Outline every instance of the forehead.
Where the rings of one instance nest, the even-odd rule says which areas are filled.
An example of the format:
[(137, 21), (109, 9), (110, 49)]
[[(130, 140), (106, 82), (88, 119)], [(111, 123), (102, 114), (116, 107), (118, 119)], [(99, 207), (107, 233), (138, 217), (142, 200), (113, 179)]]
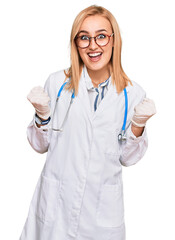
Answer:
[(109, 20), (102, 16), (96, 15), (94, 16), (89, 16), (86, 18), (85, 19), (82, 23), (79, 30), (80, 31), (84, 30), (90, 32), (88, 33), (92, 33), (100, 29), (104, 29), (108, 32), (110, 32), (112, 29), (111, 25), (109, 21)]

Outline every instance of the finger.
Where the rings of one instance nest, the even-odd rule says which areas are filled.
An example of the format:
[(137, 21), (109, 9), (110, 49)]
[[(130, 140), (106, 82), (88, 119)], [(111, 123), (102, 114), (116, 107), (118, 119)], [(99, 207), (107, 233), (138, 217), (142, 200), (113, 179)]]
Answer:
[(34, 87), (31, 91), (33, 93), (40, 93), (44, 92), (44, 88), (40, 86), (36, 86), (38, 87)]

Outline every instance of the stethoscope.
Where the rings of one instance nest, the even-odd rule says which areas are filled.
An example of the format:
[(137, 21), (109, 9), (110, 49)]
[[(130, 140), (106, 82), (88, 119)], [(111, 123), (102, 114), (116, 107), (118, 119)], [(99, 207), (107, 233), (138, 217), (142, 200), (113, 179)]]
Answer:
[[(125, 104), (124, 119), (122, 129), (119, 135), (118, 136), (118, 140), (121, 142), (127, 141), (125, 140), (127, 139), (125, 134), (126, 128), (127, 117), (128, 109), (128, 100), (126, 88), (124, 88), (124, 92), (125, 100)], [(56, 127), (58, 128), (52, 127), (52, 130), (57, 131), (63, 131), (63, 127), (64, 123), (69, 111), (71, 104), (72, 104), (75, 97), (74, 91), (73, 91), (69, 105), (69, 106), (66, 113), (63, 121), (60, 128)], [(63, 92), (64, 86), (69, 82), (64, 82), (66, 83), (63, 83), (59, 90), (57, 95), (56, 102), (53, 114), (54, 117), (55, 113), (59, 99), (61, 95), (62, 90)]]
[(126, 141), (126, 139), (127, 139), (125, 134), (126, 128), (127, 117), (128, 109), (128, 100), (126, 88), (124, 88), (123, 92), (124, 90), (125, 102), (125, 106), (124, 119), (122, 128), (121, 132), (118, 136), (118, 140), (121, 142)]
[[(70, 107), (73, 102), (73, 100), (75, 97), (74, 90), (71, 96), (71, 99), (69, 105), (69, 106), (66, 113), (60, 128), (58, 127), (56, 128), (52, 126), (52, 130), (57, 131), (63, 131), (63, 127), (64, 123), (69, 111)], [(57, 95), (56, 102), (53, 114), (54, 117), (55, 113), (57, 107), (58, 101), (60, 97), (62, 90), (63, 92), (64, 86), (69, 82), (64, 82), (60, 88)]]

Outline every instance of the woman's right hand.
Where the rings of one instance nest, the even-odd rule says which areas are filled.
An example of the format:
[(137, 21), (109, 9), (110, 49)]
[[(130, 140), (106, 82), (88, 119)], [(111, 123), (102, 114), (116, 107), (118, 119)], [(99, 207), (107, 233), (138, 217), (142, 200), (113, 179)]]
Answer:
[(37, 86), (39, 87), (34, 87), (30, 92), (27, 97), (27, 98), (31, 103), (34, 106), (37, 116), (44, 120), (48, 119), (51, 114), (51, 113), (49, 105), (50, 99), (47, 93), (45, 92), (43, 87)]

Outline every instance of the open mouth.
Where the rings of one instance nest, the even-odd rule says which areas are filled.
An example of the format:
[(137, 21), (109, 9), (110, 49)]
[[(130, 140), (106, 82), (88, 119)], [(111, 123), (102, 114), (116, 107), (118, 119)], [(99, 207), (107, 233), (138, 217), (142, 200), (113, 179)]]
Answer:
[(95, 52), (97, 53), (88, 53), (88, 55), (91, 61), (95, 62), (100, 60), (102, 55), (102, 52), (97, 52), (99, 53)]
[(90, 58), (94, 58), (102, 55), (102, 53), (88, 53), (88, 55)]

